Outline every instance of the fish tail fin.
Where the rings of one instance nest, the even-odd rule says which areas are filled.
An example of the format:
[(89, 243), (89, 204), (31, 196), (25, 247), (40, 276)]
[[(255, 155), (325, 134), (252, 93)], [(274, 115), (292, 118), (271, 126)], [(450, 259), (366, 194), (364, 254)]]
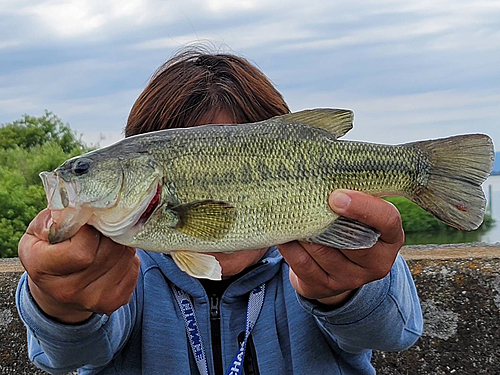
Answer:
[(477, 229), (483, 220), (486, 204), (486, 200), (481, 185), (489, 175), (493, 166), (494, 150), (491, 138), (482, 134), (469, 134), (428, 141), (415, 142), (407, 145), (420, 150), (429, 157), (429, 172), (426, 186), (417, 191), (416, 195), (408, 196), (408, 198), (447, 224), (462, 230), (472, 230)]

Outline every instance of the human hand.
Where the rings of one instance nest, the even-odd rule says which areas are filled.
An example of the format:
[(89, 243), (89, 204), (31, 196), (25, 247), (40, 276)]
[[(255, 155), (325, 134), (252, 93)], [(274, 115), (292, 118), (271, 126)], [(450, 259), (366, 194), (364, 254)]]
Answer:
[(289, 277), (292, 285), (300, 295), (310, 299), (316, 299), (321, 303), (329, 305), (339, 305), (349, 298), (354, 291), (365, 284), (384, 277), (390, 272), (399, 250), (404, 243), (404, 236), (400, 214), (392, 204), (379, 198), (358, 191), (338, 190), (332, 193), (329, 198), (329, 205), (337, 214), (360, 221), (378, 230), (381, 234), (375, 245), (371, 248), (351, 250), (339, 249), (316, 244), (295, 241), (277, 246), (290, 267)]
[(45, 209), (36, 216), (19, 242), (18, 250), (20, 259), (29, 276), (28, 281), (31, 294), (41, 309), (47, 314), (65, 323), (80, 323), (95, 313), (110, 314), (121, 306), (129, 302), (136, 285), (140, 266), (140, 261), (133, 248), (118, 244), (105, 237), (91, 226), (85, 225), (71, 239), (52, 245), (47, 240), (49, 230), (50, 210)]

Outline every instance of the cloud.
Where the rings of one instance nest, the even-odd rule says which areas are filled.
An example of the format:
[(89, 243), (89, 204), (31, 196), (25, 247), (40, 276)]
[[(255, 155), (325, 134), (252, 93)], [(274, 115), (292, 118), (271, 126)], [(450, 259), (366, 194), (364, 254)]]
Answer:
[(210, 0), (206, 3), (208, 4), (207, 8), (212, 11), (217, 13), (222, 12), (229, 12), (227, 11), (234, 12), (247, 11), (256, 8), (258, 2), (250, 0), (242, 0), (238, 1), (228, 0)]
[(20, 45), (20, 42), (18, 41), (12, 40), (10, 41), (0, 41), (0, 49), (16, 47)]
[(300, 25), (289, 24), (285, 24), (281, 22), (260, 22), (262, 23), (233, 26), (227, 26), (215, 29), (208, 33), (192, 33), (150, 40), (139, 43), (132, 47), (141, 50), (144, 49), (154, 49), (177, 48), (196, 42), (212, 41), (216, 44), (220, 43), (229, 45), (236, 49), (243, 49), (256, 48), (271, 45), (278, 45), (286, 41), (296, 41), (312, 37), (313, 33), (307, 30), (300, 29)]
[(498, 105), (500, 98), (498, 91), (486, 90), (463, 92), (451, 90), (402, 95), (379, 97), (358, 98), (349, 93), (341, 91), (327, 91), (305, 94), (301, 91), (285, 91), (285, 95), (291, 107), (295, 111), (307, 108), (322, 107), (335, 107), (352, 109), (355, 114), (354, 128), (346, 135), (345, 139), (394, 144), (420, 140), (444, 137), (467, 133), (488, 133), (492, 138), (500, 141), (500, 129), (495, 125), (500, 115)]
[(356, 125), (349, 138), (393, 143), (465, 132), (483, 131), (493, 135), (500, 145), (498, 101), (500, 89), (500, 2), (482, 0), (471, 2), (467, 0), (418, 0), (407, 2), (396, 0), (366, 0), (362, 2), (279, 0), (275, 1), (255, 0), (194, 0), (190, 1), (140, 0), (121, 1), (115, 0), (42, 0), (0, 1), (0, 123), (14, 120), (24, 113), (39, 115), (46, 109), (53, 111), (95, 143), (101, 131), (109, 138), (115, 141), (120, 135), (131, 105), (155, 69), (183, 45), (196, 41), (211, 40), (222, 50), (234, 51), (254, 61), (270, 77), (294, 109), (323, 106), (340, 106), (355, 109)]
[(354, 30), (347, 30), (340, 36), (336, 38), (322, 38), (318, 40), (313, 40), (305, 42), (286, 45), (280, 47), (283, 51), (294, 49), (304, 50), (311, 49), (318, 49), (322, 50), (363, 44), (382, 43), (391, 43), (395, 41), (408, 40), (419, 37), (433, 35), (441, 33), (449, 29), (449, 26), (445, 24), (437, 24), (434, 22), (425, 20), (412, 23), (413, 24), (382, 26), (373, 27)]
[(69, 38), (90, 33), (103, 28), (110, 17), (91, 6), (92, 2), (76, 1), (62, 2), (43, 2), (30, 8), (28, 12), (34, 15), (44, 27), (51, 31), (61, 38)]

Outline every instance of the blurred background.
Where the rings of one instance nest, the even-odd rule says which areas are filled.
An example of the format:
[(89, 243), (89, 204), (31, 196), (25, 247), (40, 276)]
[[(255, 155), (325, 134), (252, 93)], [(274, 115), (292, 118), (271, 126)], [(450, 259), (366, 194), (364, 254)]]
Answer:
[[(0, 0), (0, 186), (0, 256), (15, 256), (19, 239), (32, 217), (46, 205), (38, 176), (40, 170), (52, 169), (68, 157), (98, 146), (105, 146), (121, 139), (130, 108), (156, 68), (186, 45), (197, 44), (208, 46), (214, 51), (235, 53), (251, 60), (273, 81), (293, 111), (316, 107), (340, 107), (355, 110), (355, 126), (345, 139), (394, 144), (466, 133), (487, 133), (500, 145), (500, 1), (443, 0), (439, 1), (416, 0), (409, 2), (386, 0), (349, 2), (327, 1), (201, 0), (197, 1), (133, 0), (70, 1)], [(457, 232), (441, 226), (415, 207), (400, 199), (392, 200), (402, 212), (408, 243), (500, 242), (500, 201), (500, 176), (492, 176), (483, 184), (489, 203), (486, 225), (472, 233)], [(494, 170), (500, 174), (498, 158)]]

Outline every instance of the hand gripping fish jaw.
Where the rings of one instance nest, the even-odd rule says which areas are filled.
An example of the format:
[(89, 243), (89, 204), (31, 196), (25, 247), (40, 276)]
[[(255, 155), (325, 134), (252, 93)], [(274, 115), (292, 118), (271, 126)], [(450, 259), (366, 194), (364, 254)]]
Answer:
[(161, 189), (159, 184), (162, 176), (148, 156), (133, 157), (133, 161), (127, 158), (115, 157), (103, 157), (93, 152), (69, 160), (52, 172), (44, 172), (40, 174), (46, 192), (48, 207), (51, 211), (52, 219), (49, 234), (49, 242), (56, 243), (69, 239), (84, 225), (89, 223), (106, 236), (114, 239), (126, 233), (130, 235), (137, 232), (151, 214), (152, 208), (157, 206)]
[(83, 206), (79, 206), (75, 204), (77, 196), (77, 190), (74, 183), (66, 182), (58, 176), (56, 172), (42, 172), (40, 174), (46, 193), (48, 203), (48, 207), (51, 211), (51, 220), (48, 239), (51, 244), (62, 242), (72, 237), (82, 226), (88, 222), (92, 214), (91, 211)]

